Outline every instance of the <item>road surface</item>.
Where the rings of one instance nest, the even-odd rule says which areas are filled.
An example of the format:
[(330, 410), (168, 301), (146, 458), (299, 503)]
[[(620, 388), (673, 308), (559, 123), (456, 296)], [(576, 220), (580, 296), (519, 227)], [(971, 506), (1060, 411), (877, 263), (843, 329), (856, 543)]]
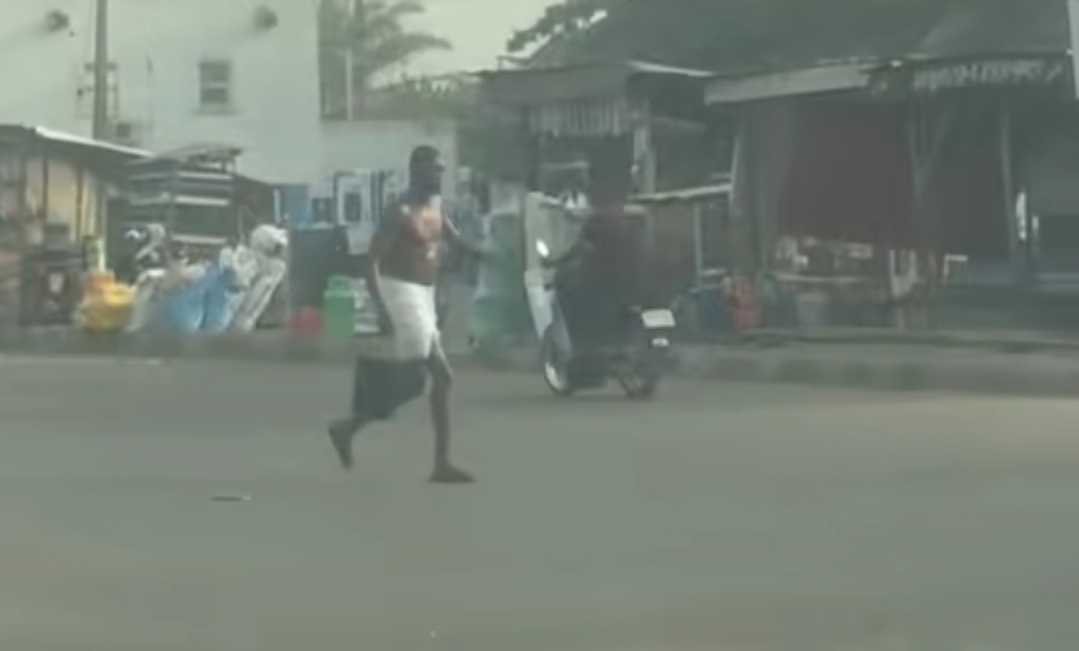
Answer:
[[(417, 407), (361, 439), (353, 474), (339, 471), (321, 426), (344, 402), (346, 369), (199, 363), (164, 364), (6, 358), (0, 365), (0, 648), (16, 650), (185, 651), (405, 650), (458, 651), (778, 651), (1076, 649), (1079, 641), (1079, 402), (907, 395), (688, 382), (672, 384), (655, 404), (630, 404), (612, 395), (561, 402), (545, 394), (538, 378), (471, 371), (459, 374), (456, 459), (481, 480), (471, 488), (427, 486), (430, 440), (425, 409)], [(251, 502), (214, 503), (216, 494), (248, 495)]]

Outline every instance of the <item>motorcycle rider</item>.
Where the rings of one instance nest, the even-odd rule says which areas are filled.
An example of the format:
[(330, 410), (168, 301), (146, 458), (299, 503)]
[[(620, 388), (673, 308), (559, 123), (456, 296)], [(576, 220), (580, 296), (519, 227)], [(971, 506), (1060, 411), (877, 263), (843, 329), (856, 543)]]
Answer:
[(565, 255), (544, 262), (546, 266), (559, 267), (558, 291), (570, 331), (579, 344), (588, 345), (608, 343), (612, 326), (618, 329), (627, 310), (640, 298), (640, 272), (645, 265), (643, 251), (629, 227), (624, 203), (625, 193), (614, 179), (600, 177), (592, 186), (589, 199), (592, 207), (578, 239)]

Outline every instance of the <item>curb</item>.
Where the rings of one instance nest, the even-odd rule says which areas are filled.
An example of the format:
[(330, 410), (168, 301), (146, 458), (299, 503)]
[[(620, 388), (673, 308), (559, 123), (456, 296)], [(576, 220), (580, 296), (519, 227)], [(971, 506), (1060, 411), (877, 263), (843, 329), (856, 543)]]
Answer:
[(817, 359), (793, 357), (779, 359), (743, 353), (720, 355), (711, 359), (682, 363), (678, 376), (697, 379), (810, 385), (822, 387), (865, 389), (896, 392), (957, 392), (978, 394), (1055, 397), (1079, 397), (1079, 365), (1042, 357), (1013, 357), (1008, 359), (951, 361), (939, 362), (931, 360), (907, 361), (868, 361), (856, 359)]
[(821, 330), (805, 329), (761, 329), (747, 332), (743, 339), (769, 346), (782, 346), (795, 343), (830, 345), (859, 344), (881, 344), (954, 349), (963, 349), (1013, 353), (1027, 353), (1060, 351), (1079, 352), (1079, 338), (1040, 335), (1032, 333), (1002, 333), (992, 332), (962, 333), (943, 331), (899, 331), (888, 329), (858, 328), (830, 328)]
[[(846, 355), (839, 345), (824, 352), (799, 350), (795, 347), (740, 349), (683, 346), (674, 376), (688, 379), (804, 385), (906, 392), (944, 391), (983, 394), (1058, 397), (1079, 397), (1079, 358), (1046, 354), (988, 353), (951, 359), (934, 349), (893, 359)], [(138, 358), (237, 361), (259, 363), (351, 364), (363, 344), (295, 338), (274, 333), (266, 335), (224, 335), (189, 337), (131, 336), (92, 338), (79, 333), (41, 331), (0, 338), (1, 354), (79, 357), (108, 357), (120, 360)], [(536, 349), (523, 348), (483, 353), (460, 351), (449, 353), (454, 364), (462, 368), (480, 368), (494, 371), (529, 373), (539, 372), (539, 361)]]
[[(26, 332), (0, 337), (0, 355), (19, 356), (112, 358), (119, 360), (146, 358), (165, 360), (207, 360), (257, 363), (352, 364), (356, 356), (363, 348), (363, 343), (354, 341), (334, 341), (286, 336), (274, 333), (263, 336), (221, 334), (201, 336), (128, 335), (95, 337), (69, 331), (51, 331), (47, 329), (38, 332)], [(466, 367), (478, 367), (503, 371), (534, 370), (539, 368), (536, 351), (517, 350), (506, 353), (479, 353), (471, 351), (449, 351), (448, 355), (454, 363)]]

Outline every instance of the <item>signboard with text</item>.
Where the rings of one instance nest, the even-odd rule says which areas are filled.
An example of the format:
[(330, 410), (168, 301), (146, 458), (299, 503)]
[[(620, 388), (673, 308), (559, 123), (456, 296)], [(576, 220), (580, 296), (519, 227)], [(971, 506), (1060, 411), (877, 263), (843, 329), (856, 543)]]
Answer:
[(916, 92), (934, 92), (944, 90), (992, 86), (1051, 86), (1061, 81), (1067, 73), (1065, 61), (1050, 59), (999, 59), (931, 65), (914, 71), (911, 82), (911, 89)]
[(1025, 57), (1003, 57), (958, 61), (935, 61), (881, 70), (874, 75), (871, 81), (871, 88), (875, 94), (905, 93), (930, 94), (947, 91), (983, 88), (1063, 88), (1069, 85), (1069, 63), (1064, 57), (1029, 56)]

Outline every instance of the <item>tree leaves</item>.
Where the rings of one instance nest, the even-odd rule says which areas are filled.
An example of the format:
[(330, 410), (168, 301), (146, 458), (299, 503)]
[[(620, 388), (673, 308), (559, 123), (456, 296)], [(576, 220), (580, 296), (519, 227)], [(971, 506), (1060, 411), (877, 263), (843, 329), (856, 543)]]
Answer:
[(506, 46), (510, 53), (519, 53), (533, 46), (540, 46), (552, 41), (568, 38), (587, 31), (611, 9), (617, 5), (628, 0), (564, 0), (547, 8), (544, 13), (532, 26), (514, 33)]

